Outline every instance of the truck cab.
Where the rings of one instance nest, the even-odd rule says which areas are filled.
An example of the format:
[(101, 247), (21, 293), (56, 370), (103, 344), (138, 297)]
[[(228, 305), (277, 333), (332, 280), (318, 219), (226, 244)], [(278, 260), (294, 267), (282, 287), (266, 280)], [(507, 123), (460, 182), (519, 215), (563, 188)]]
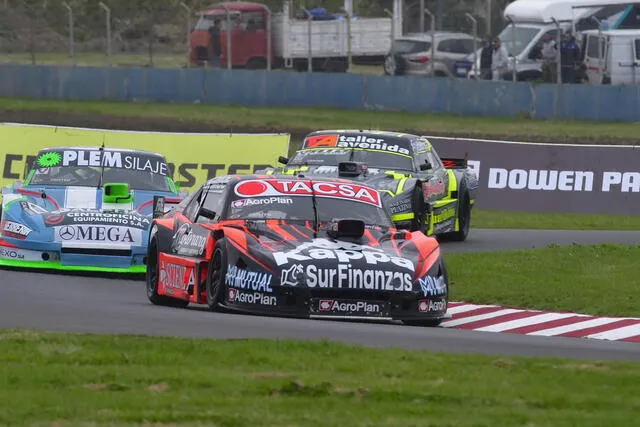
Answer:
[[(266, 68), (267, 48), (267, 23), (269, 19), (269, 13), (263, 4), (244, 2), (227, 2), (213, 5), (197, 14), (198, 19), (191, 36), (190, 56), (192, 65), (206, 65), (214, 55), (214, 38), (212, 34), (217, 26), (221, 51), (219, 67), (226, 68), (230, 55), (232, 68)], [(228, 53), (227, 37), (231, 37), (231, 51)]]

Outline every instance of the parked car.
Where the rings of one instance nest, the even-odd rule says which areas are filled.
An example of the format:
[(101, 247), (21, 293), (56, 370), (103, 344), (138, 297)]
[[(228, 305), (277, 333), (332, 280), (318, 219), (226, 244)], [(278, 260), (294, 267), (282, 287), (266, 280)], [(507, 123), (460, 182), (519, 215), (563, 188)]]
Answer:
[[(463, 66), (462, 62), (467, 61), (467, 57), (474, 52), (474, 37), (464, 33), (441, 31), (436, 31), (405, 36), (395, 39), (390, 52), (385, 56), (384, 71), (386, 75), (413, 75), (420, 76), (453, 77), (460, 76), (456, 69)], [(479, 38), (475, 44), (476, 49), (480, 44)], [(432, 50), (432, 41), (434, 45)]]

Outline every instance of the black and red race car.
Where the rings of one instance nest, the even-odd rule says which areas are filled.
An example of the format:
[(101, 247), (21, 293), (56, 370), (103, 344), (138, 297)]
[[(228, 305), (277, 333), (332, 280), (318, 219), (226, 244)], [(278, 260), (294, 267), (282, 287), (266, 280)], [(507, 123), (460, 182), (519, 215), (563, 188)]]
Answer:
[(171, 212), (154, 220), (151, 227), (148, 250), (146, 285), (148, 298), (154, 304), (184, 308), (191, 303), (208, 305), (211, 310), (230, 309), (270, 315), (323, 318), (344, 318), (400, 320), (408, 324), (435, 326), (444, 318), (448, 303), (448, 275), (437, 240), (422, 233), (396, 229), (382, 202), (380, 193), (371, 187), (343, 179), (288, 177), (277, 178), (265, 175), (233, 175), (211, 179)]

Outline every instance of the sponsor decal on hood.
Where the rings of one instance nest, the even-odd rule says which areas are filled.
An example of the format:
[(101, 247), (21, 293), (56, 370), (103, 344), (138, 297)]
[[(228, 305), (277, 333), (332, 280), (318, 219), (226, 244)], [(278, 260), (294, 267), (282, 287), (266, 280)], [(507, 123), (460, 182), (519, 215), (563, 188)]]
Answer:
[(273, 256), (277, 266), (282, 267), (281, 274), (281, 286), (302, 286), (328, 288), (344, 288), (408, 292), (413, 290), (413, 276), (415, 269), (414, 263), (408, 259), (388, 254), (383, 249), (320, 238), (302, 244), (292, 250), (273, 252)]
[(50, 212), (43, 215), (45, 225), (51, 227), (55, 226), (87, 224), (98, 225), (106, 225), (123, 226), (143, 230), (148, 229), (151, 223), (151, 219), (149, 217), (132, 212), (110, 212), (91, 209), (61, 209), (61, 210)]

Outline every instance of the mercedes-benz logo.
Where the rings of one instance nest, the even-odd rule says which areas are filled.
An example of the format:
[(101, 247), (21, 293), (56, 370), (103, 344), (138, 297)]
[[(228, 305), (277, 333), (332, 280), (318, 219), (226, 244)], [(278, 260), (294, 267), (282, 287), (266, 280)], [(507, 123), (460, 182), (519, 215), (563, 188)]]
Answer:
[(59, 234), (61, 239), (66, 240), (70, 240), (74, 238), (75, 236), (75, 231), (72, 227), (68, 226), (66, 226), (61, 228)]

